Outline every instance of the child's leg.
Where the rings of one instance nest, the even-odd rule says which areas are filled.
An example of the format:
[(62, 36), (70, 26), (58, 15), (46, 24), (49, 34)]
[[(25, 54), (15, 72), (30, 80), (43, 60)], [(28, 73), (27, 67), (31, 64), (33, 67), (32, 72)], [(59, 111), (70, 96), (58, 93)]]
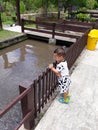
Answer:
[(63, 94), (64, 99), (65, 101), (69, 93), (68, 91), (64, 93)]

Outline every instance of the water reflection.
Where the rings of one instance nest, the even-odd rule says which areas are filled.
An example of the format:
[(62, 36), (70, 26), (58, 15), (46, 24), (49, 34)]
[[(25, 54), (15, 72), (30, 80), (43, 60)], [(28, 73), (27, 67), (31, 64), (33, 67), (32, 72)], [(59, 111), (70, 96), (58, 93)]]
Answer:
[[(0, 109), (2, 109), (18, 95), (18, 88), (19, 84), (25, 80), (32, 82), (35, 79), (43, 72), (48, 65), (49, 63), (53, 62), (53, 54), (52, 56), (54, 49), (58, 46), (53, 45), (49, 45), (49, 44), (32, 40), (27, 40), (20, 43), (2, 50), (0, 50)], [(19, 121), (19, 116), (20, 114), (19, 107), (16, 107), (13, 111), (13, 113), (11, 111), (10, 114), (8, 116), (3, 119), (0, 119), (0, 130), (6, 130), (5, 123), (7, 127), (8, 126), (10, 125), (6, 122), (6, 118), (8, 120), (11, 120), (11, 124), (14, 125)], [(10, 119), (10, 117), (14, 117), (14, 115), (12, 114), (16, 112), (15, 119)], [(12, 129), (11, 127), (7, 130), (11, 130)], [(4, 123), (2, 123), (3, 121)]]
[[(33, 46), (29, 45), (28, 43), (27, 45), (24, 45), (17, 50), (19, 54), (20, 53), (19, 57), (17, 57), (17, 54), (15, 55), (16, 52), (14, 52), (13, 50), (12, 51), (11, 50), (9, 52), (5, 52), (1, 54), (2, 57), (4, 62), (4, 68), (6, 69), (6, 68), (9, 68), (15, 66), (18, 62), (21, 62), (25, 60), (25, 55), (26, 55), (26, 53), (29, 53), (30, 52), (31, 54)], [(31, 51), (30, 51), (31, 50)], [(12, 58), (11, 58), (12, 57)]]
[[(29, 63), (31, 59), (33, 61), (33, 65), (35, 61), (35, 66), (37, 63), (37, 66), (42, 66), (44, 63), (44, 65), (48, 63), (48, 60), (49, 62), (51, 58), (52, 60), (51, 50), (53, 53), (53, 51), (55, 47), (56, 46), (52, 46), (45, 43), (44, 42), (42, 46), (42, 43), (35, 41), (34, 40), (34, 44), (30, 39), (28, 43), (26, 41), (20, 44), (16, 45), (12, 47), (7, 48), (4, 50), (0, 51), (0, 55), (3, 59), (4, 67), (4, 69), (10, 68), (15, 66), (19, 63), (25, 61), (27, 61), (29, 58)], [(30, 57), (33, 57), (33, 59), (31, 58)], [(25, 58), (27, 58), (28, 56), (28, 59)]]

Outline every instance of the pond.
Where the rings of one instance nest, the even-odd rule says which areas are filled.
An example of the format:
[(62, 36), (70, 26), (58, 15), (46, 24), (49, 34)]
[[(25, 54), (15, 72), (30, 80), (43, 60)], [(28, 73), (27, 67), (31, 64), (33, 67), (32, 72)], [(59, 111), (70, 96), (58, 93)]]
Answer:
[[(55, 45), (50, 45), (46, 43), (34, 40), (27, 40), (13, 46), (0, 50), (0, 110), (2, 109), (16, 97), (19, 93), (19, 84), (21, 84), (21, 82), (26, 81), (33, 82), (34, 78), (35, 79), (48, 67), (49, 63), (53, 62), (53, 52), (56, 47), (57, 49), (57, 46)], [(14, 107), (2, 118), (0, 120), (0, 130), (13, 130), (21, 118), (20, 103)]]

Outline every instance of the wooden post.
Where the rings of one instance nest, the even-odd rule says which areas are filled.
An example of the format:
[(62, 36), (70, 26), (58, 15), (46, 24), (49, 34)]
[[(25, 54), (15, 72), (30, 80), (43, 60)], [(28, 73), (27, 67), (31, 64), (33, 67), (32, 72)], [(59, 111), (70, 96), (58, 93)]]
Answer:
[(24, 82), (23, 84), (19, 86), (20, 93), (21, 93), (25, 90), (28, 89), (26, 88), (30, 86), (31, 88), (30, 92), (21, 100), (21, 104), (23, 117), (24, 118), (28, 112), (32, 111), (32, 113), (30, 117), (24, 122), (24, 128), (28, 130), (31, 130), (34, 126), (35, 122), (34, 121), (34, 111), (35, 113), (34, 104), (34, 89), (33, 85), (29, 85), (28, 82)]
[(2, 24), (1, 13), (0, 14), (0, 29), (2, 29)]
[(24, 32), (24, 19), (21, 19), (21, 30), (23, 34)]
[(2, 29), (2, 22), (1, 13), (3, 9), (2, 8), (1, 3), (0, 5), (0, 29)]
[(55, 29), (56, 23), (51, 24), (53, 25), (52, 36), (53, 40), (55, 36)]
[(16, 0), (16, 10), (17, 20), (17, 24), (20, 25), (21, 25), (20, 16), (20, 0)]
[(37, 24), (38, 20), (38, 17), (36, 17), (36, 29), (38, 29), (38, 22)]
[(55, 29), (56, 23), (52, 23), (52, 38), (49, 38), (49, 44), (56, 44), (56, 39), (54, 38), (55, 36)]

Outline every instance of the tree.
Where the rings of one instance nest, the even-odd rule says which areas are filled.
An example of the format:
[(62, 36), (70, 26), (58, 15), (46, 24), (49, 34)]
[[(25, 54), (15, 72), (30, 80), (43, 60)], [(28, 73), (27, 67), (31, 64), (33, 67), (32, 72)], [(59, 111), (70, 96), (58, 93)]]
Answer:
[(93, 9), (96, 3), (97, 3), (96, 0), (86, 0), (86, 7), (89, 9)]

